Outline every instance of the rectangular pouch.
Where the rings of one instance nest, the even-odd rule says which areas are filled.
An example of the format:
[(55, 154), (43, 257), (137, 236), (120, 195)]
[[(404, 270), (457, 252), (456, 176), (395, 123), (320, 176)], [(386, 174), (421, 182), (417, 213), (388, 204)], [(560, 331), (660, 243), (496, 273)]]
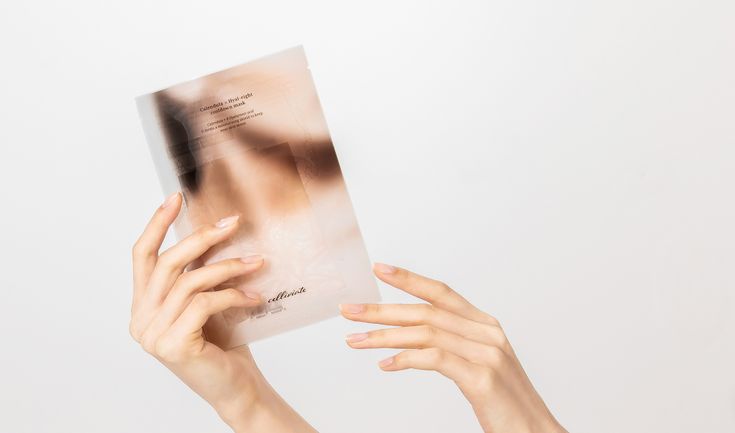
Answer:
[(234, 288), (261, 294), (265, 302), (258, 308), (233, 308), (210, 318), (204, 328), (206, 338), (225, 350), (338, 315), (338, 303), (361, 303), (378, 302), (380, 297), (367, 254), (302, 46), (297, 46), (256, 60), (135, 98), (158, 177), (165, 194), (181, 191), (184, 201), (181, 212), (174, 223), (175, 236), (181, 240), (203, 224), (211, 224), (230, 215), (240, 215), (238, 232), (228, 240), (212, 248), (188, 267), (187, 271), (224, 259), (260, 254), (265, 258), (264, 266), (253, 274), (231, 280), (212, 289)]

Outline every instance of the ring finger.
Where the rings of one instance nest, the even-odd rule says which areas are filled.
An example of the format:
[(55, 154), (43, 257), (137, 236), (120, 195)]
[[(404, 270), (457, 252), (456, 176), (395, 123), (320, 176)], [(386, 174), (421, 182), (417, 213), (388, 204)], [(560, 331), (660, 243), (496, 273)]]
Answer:
[(346, 339), (347, 344), (356, 349), (377, 348), (421, 349), (435, 347), (455, 354), (471, 362), (482, 364), (486, 363), (492, 351), (490, 347), (461, 337), (452, 333), (426, 325), (383, 329), (362, 333), (349, 335)]
[[(176, 283), (158, 311), (154, 313), (149, 325), (141, 324), (141, 326), (145, 326), (144, 337), (161, 335), (182, 313), (197, 293), (213, 288), (233, 278), (246, 275), (257, 271), (263, 264), (262, 256), (250, 256), (240, 259), (234, 259), (224, 260), (183, 274)], [(259, 294), (245, 294), (252, 299), (259, 300)]]

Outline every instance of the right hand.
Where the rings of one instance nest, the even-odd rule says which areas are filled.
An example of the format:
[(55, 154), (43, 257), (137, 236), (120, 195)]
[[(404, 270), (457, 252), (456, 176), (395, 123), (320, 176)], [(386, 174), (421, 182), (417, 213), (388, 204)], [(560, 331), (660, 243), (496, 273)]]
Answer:
[(260, 372), (247, 345), (225, 351), (205, 339), (202, 328), (210, 316), (234, 307), (252, 307), (261, 303), (260, 296), (232, 288), (215, 291), (209, 290), (233, 278), (255, 272), (263, 266), (263, 258), (258, 255), (226, 260), (206, 265), (194, 270), (185, 271), (186, 266), (196, 260), (212, 247), (234, 234), (238, 225), (238, 216), (225, 218), (216, 224), (203, 226), (194, 233), (159, 255), (159, 250), (169, 227), (178, 214), (182, 203), (181, 195), (177, 193), (168, 198), (157, 210), (133, 248), (133, 272), (134, 288), (130, 329), (132, 337), (213, 407), (224, 421), (237, 431), (315, 431), (286, 404), (270, 386)]
[(387, 325), (392, 327), (347, 336), (347, 344), (356, 349), (387, 348), (404, 349), (397, 354), (378, 363), (381, 369), (392, 372), (410, 369), (434, 370), (454, 381), (472, 406), (483, 429), (487, 433), (566, 432), (551, 413), (527, 376), (497, 319), (480, 310), (446, 284), (399, 267), (380, 263), (374, 265), (374, 272), (381, 280), (426, 302), (414, 304), (342, 304), (342, 315), (348, 319), (359, 322)]

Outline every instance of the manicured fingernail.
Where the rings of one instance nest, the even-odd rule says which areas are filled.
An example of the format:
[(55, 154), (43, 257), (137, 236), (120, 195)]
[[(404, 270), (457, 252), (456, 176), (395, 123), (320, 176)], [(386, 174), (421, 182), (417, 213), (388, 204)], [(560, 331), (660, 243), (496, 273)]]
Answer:
[(164, 202), (162, 203), (161, 208), (165, 208), (173, 203), (178, 196), (179, 194), (179, 192), (175, 192), (166, 198)]
[(257, 263), (263, 260), (263, 256), (258, 254), (254, 254), (256, 255), (251, 255), (244, 257), (243, 256), (240, 260), (244, 263), (249, 264)]
[(260, 295), (257, 293), (250, 292), (246, 292), (245, 294), (248, 298), (255, 299), (260, 299)]
[(340, 309), (344, 312), (352, 314), (357, 314), (362, 312), (365, 310), (365, 306), (362, 304), (340, 304)]
[(394, 360), (394, 357), (389, 357), (379, 362), (379, 366), (381, 367), (385, 367), (390, 365), (393, 364)]
[(396, 269), (396, 267), (389, 265), (381, 263), (375, 263), (374, 268), (379, 272), (383, 274), (391, 274), (395, 273)]
[(351, 334), (346, 336), (345, 340), (347, 341), (345, 342), (352, 343), (362, 341), (368, 338), (368, 334), (366, 333), (354, 333), (356, 334)]
[(239, 215), (234, 215), (236, 216), (230, 216), (222, 219), (218, 221), (215, 225), (219, 228), (224, 228), (228, 227), (232, 225), (239, 219)]

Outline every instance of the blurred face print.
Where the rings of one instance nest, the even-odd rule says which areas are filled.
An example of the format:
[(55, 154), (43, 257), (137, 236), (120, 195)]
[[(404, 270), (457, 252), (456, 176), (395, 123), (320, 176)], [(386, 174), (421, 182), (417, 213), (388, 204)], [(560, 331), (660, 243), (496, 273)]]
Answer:
[(301, 50), (292, 50), (155, 92), (145, 102), (155, 114), (164, 152), (154, 153), (159, 175), (173, 173), (172, 182), (184, 195), (184, 208), (176, 223), (177, 235), (184, 236), (204, 224), (211, 224), (227, 216), (240, 215), (238, 233), (228, 241), (213, 248), (192, 265), (191, 269), (220, 260), (258, 254), (265, 257), (265, 266), (256, 273), (226, 282), (217, 288), (233, 287), (256, 292), (273, 301), (261, 307), (228, 310), (210, 332), (222, 334), (226, 328), (224, 339), (232, 341), (231, 330), (239, 323), (276, 315), (296, 308), (296, 298), (340, 293), (346, 288), (345, 269), (367, 258), (322, 110)]

